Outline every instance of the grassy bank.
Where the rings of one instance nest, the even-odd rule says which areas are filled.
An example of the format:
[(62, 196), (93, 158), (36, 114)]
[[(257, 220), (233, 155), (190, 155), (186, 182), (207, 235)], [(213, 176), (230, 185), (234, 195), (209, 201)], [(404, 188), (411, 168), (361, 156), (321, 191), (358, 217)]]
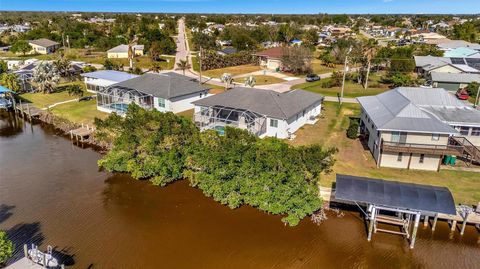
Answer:
[(388, 168), (377, 168), (374, 160), (369, 150), (365, 148), (358, 139), (354, 140), (346, 138), (346, 130), (349, 124), (349, 117), (359, 115), (360, 113), (360, 107), (356, 104), (344, 104), (340, 110), (337, 103), (329, 102), (325, 102), (323, 116), (315, 125), (306, 125), (296, 133), (297, 137), (289, 143), (296, 145), (306, 145), (317, 143), (328, 147), (335, 146), (339, 150), (335, 157), (337, 161), (333, 167), (333, 173), (322, 175), (320, 185), (327, 187), (331, 187), (337, 173), (399, 181), (448, 187), (452, 192), (457, 203), (477, 204), (480, 199), (480, 188), (479, 173), (462, 171), (442, 170), (438, 172), (411, 170)]

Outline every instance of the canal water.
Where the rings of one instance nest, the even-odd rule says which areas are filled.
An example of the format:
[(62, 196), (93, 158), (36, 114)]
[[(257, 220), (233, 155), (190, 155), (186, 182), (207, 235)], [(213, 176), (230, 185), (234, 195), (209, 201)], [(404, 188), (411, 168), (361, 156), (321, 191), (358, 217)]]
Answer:
[(102, 156), (92, 149), (75, 146), (67, 138), (60, 136), (51, 128), (38, 124), (32, 125), (4, 115), (0, 120), (0, 229), (6, 230), (17, 246), (17, 258), (21, 253), (22, 244), (36, 242), (43, 250), (48, 245), (56, 246), (56, 254), (71, 268), (292, 268), (480, 268), (480, 238), (474, 227), (468, 227), (463, 238), (457, 232), (451, 233), (446, 223), (441, 222), (433, 235), (431, 229), (421, 227), (414, 251), (409, 249), (406, 241), (399, 236), (379, 233), (374, 235), (372, 242), (367, 242), (365, 225), (358, 211), (345, 212), (345, 216), (340, 218), (333, 216), (319, 226), (306, 219), (296, 227), (283, 226), (279, 216), (268, 215), (250, 207), (244, 207), (232, 210), (205, 197), (200, 190), (191, 187), (184, 180), (163, 188), (153, 186), (144, 181), (137, 181), (126, 175), (109, 173), (97, 170), (97, 160)]

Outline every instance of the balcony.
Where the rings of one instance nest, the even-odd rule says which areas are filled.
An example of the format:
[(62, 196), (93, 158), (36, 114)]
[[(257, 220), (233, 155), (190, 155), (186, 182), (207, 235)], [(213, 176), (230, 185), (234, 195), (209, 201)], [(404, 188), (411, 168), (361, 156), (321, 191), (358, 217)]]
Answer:
[(382, 141), (381, 149), (385, 152), (391, 152), (400, 153), (398, 152), (407, 153), (425, 154), (438, 155), (462, 155), (464, 150), (463, 146), (457, 145), (440, 145), (422, 144), (406, 143), (392, 142)]

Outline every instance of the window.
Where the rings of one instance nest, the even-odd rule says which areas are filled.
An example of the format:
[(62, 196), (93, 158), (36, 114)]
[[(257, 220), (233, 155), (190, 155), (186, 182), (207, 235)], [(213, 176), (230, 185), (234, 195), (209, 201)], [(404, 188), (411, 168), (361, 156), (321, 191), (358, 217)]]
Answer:
[(158, 98), (158, 106), (164, 108), (165, 108), (165, 99), (161, 98)]
[(425, 155), (423, 154), (421, 154), (419, 159), (419, 163), (424, 163), (424, 159)]
[(400, 140), (400, 132), (392, 132), (391, 135), (391, 142), (399, 142)]
[(277, 128), (278, 126), (278, 120), (274, 119), (270, 119), (270, 127), (272, 127)]
[(209, 108), (205, 107), (201, 107), (200, 110), (202, 116), (207, 116), (209, 113)]
[(473, 127), (472, 129), (471, 136), (480, 136), (480, 127)]
[(399, 152), (401, 153), (398, 153), (397, 161), (400, 162), (402, 161), (403, 157), (403, 153)]
[(439, 141), (440, 135), (438, 134), (432, 134), (432, 141)]
[(470, 127), (469, 127), (462, 126), (458, 127), (458, 130), (462, 136), (463, 135), (468, 136), (470, 128)]

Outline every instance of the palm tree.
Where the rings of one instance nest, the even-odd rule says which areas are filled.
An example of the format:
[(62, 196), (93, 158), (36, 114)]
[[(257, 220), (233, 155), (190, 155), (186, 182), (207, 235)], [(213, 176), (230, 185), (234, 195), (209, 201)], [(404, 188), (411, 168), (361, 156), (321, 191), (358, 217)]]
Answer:
[(163, 70), (163, 69), (160, 63), (154, 62), (151, 67), (150, 70), (151, 71), (155, 73), (158, 73)]
[(63, 77), (70, 77), (70, 73), (71, 61), (63, 57), (60, 57), (59, 59), (53, 62), (53, 63), (58, 71), (59, 75)]
[(368, 82), (370, 71), (371, 65), (371, 61), (373, 57), (374, 57), (376, 53), (377, 43), (374, 39), (370, 39), (365, 46), (364, 51), (364, 55), (366, 56), (367, 60), (367, 69), (364, 87), (366, 90), (368, 87)]
[(52, 63), (46, 62), (41, 62), (35, 69), (33, 73), (32, 81), (37, 85), (39, 91), (45, 93), (51, 93), (60, 79), (57, 68)]
[(248, 86), (253, 88), (256, 84), (256, 80), (254, 76), (249, 76), (245, 78), (245, 86)]
[(231, 74), (229, 73), (224, 73), (220, 78), (221, 82), (225, 83), (225, 90), (228, 90), (228, 86), (233, 83), (233, 78)]
[(181, 70), (183, 71), (183, 75), (185, 75), (185, 71), (191, 68), (191, 67), (187, 60), (180, 60), (177, 64), (177, 70)]
[(13, 91), (18, 92), (21, 88), (21, 86), (17, 75), (13, 73), (4, 73), (0, 75), (0, 85), (1, 85)]

